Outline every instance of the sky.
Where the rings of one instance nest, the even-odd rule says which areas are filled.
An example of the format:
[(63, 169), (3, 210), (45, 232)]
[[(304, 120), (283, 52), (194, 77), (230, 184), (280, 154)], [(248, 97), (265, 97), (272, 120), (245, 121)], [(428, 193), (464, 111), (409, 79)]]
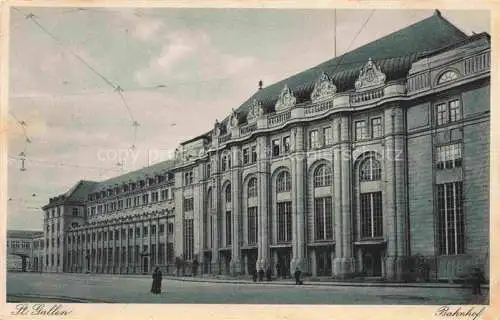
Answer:
[[(93, 8), (35, 8), (23, 7), (11, 11), (10, 27), (9, 124), (8, 209), (7, 223), (9, 229), (41, 230), (43, 225), (42, 206), (48, 203), (49, 198), (65, 192), (80, 180), (101, 181), (169, 158), (179, 143), (210, 130), (215, 120), (225, 118), (233, 108), (237, 108), (257, 90), (259, 79), (266, 86), (332, 58), (335, 52), (339, 55), (432, 15), (432, 10), (338, 10), (335, 16), (333, 10), (251, 9)], [(441, 10), (443, 16), (467, 34), (490, 31), (489, 13), (485, 11), (463, 11)], [(25, 153), (24, 172), (19, 155)]]

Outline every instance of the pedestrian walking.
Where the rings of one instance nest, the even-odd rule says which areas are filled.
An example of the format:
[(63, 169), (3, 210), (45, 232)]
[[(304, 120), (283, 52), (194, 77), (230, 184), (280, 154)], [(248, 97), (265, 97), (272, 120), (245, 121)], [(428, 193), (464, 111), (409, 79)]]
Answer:
[(257, 270), (255, 269), (253, 273), (253, 282), (257, 282), (257, 276), (258, 278), (257, 274)]
[(296, 284), (299, 285), (303, 284), (303, 283), (300, 278), (301, 276), (301, 272), (298, 267), (297, 267), (294, 274)]
[(160, 294), (161, 292), (162, 273), (158, 266), (156, 267), (154, 271), (152, 276), (153, 280), (151, 289), (151, 293), (156, 294)]
[(479, 268), (474, 268), (474, 270), (471, 276), (472, 292), (473, 295), (481, 295), (481, 283), (482, 285), (485, 281), (484, 275), (483, 274)]
[(280, 263), (278, 262), (276, 265), (277, 278), (280, 278), (282, 276), (282, 272)]

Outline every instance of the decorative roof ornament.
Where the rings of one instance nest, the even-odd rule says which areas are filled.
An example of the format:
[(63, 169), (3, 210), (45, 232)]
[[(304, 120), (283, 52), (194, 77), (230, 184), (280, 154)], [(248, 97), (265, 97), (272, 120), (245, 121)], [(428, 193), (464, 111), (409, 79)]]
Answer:
[(358, 78), (355, 83), (356, 90), (366, 89), (380, 86), (385, 84), (386, 76), (381, 70), (380, 67), (369, 58), (368, 62), (366, 63), (360, 71)]
[(276, 103), (275, 107), (275, 111), (286, 109), (293, 107), (296, 103), (296, 99), (291, 89), (290, 90), (286, 84), (285, 85)]
[(219, 136), (221, 133), (221, 125), (216, 118), (214, 125), (213, 133), (215, 136)]
[(232, 128), (236, 128), (239, 124), (239, 116), (235, 109), (233, 107), (232, 112), (232, 113), (229, 120), (229, 127)]
[(263, 106), (261, 102), (256, 99), (253, 99), (249, 108), (247, 116), (247, 122), (249, 122), (257, 118), (258, 117), (263, 115)]
[(337, 89), (333, 82), (325, 72), (322, 72), (322, 73), (316, 82), (312, 93), (311, 96), (311, 101), (314, 103), (331, 97), (336, 93)]

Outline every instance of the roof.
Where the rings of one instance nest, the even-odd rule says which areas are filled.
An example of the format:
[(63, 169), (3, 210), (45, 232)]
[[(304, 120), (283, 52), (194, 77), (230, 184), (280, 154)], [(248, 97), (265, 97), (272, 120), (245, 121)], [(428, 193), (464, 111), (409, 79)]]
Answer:
[(382, 71), (386, 76), (386, 81), (404, 78), (414, 62), (430, 52), (443, 48), (468, 39), (468, 36), (444, 18), (437, 10), (434, 15), (407, 27), (332, 59), (259, 90), (239, 107), (236, 111), (240, 115), (240, 119), (245, 119), (250, 103), (255, 99), (262, 103), (267, 112), (273, 112), (275, 103), (285, 84), (293, 91), (298, 103), (310, 100), (310, 95), (319, 76), (324, 72), (333, 80), (338, 92), (344, 92), (354, 89), (354, 84), (362, 67), (371, 58), (379, 65)]
[(7, 238), (27, 238), (31, 239), (41, 237), (44, 235), (44, 231), (24, 230), (7, 230)]
[(81, 180), (77, 183), (70, 189), (65, 193), (50, 199), (49, 204), (48, 204), (41, 208), (45, 210), (45, 209), (53, 206), (58, 205), (64, 204), (70, 202), (81, 202), (85, 201), (88, 194), (92, 192), (95, 188), (99, 182), (91, 181)]
[(118, 185), (129, 182), (144, 178), (145, 175), (148, 175), (152, 177), (156, 174), (162, 173), (173, 168), (175, 164), (175, 160), (166, 160), (144, 168), (134, 171), (115, 177), (109, 179), (98, 183), (98, 184), (94, 190), (103, 190), (109, 187), (114, 187), (117, 183)]

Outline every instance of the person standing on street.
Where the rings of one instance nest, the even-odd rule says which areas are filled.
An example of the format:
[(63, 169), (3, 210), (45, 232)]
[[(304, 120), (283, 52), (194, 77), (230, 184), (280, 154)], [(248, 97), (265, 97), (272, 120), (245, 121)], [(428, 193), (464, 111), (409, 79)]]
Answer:
[(156, 294), (160, 294), (161, 292), (162, 273), (159, 268), (158, 266), (157, 266), (154, 271), (152, 276), (153, 280), (151, 289), (151, 293)]
[(300, 285), (304, 283), (300, 280), (301, 274), (301, 272), (298, 267), (297, 267), (294, 274), (295, 280), (297, 285)]

